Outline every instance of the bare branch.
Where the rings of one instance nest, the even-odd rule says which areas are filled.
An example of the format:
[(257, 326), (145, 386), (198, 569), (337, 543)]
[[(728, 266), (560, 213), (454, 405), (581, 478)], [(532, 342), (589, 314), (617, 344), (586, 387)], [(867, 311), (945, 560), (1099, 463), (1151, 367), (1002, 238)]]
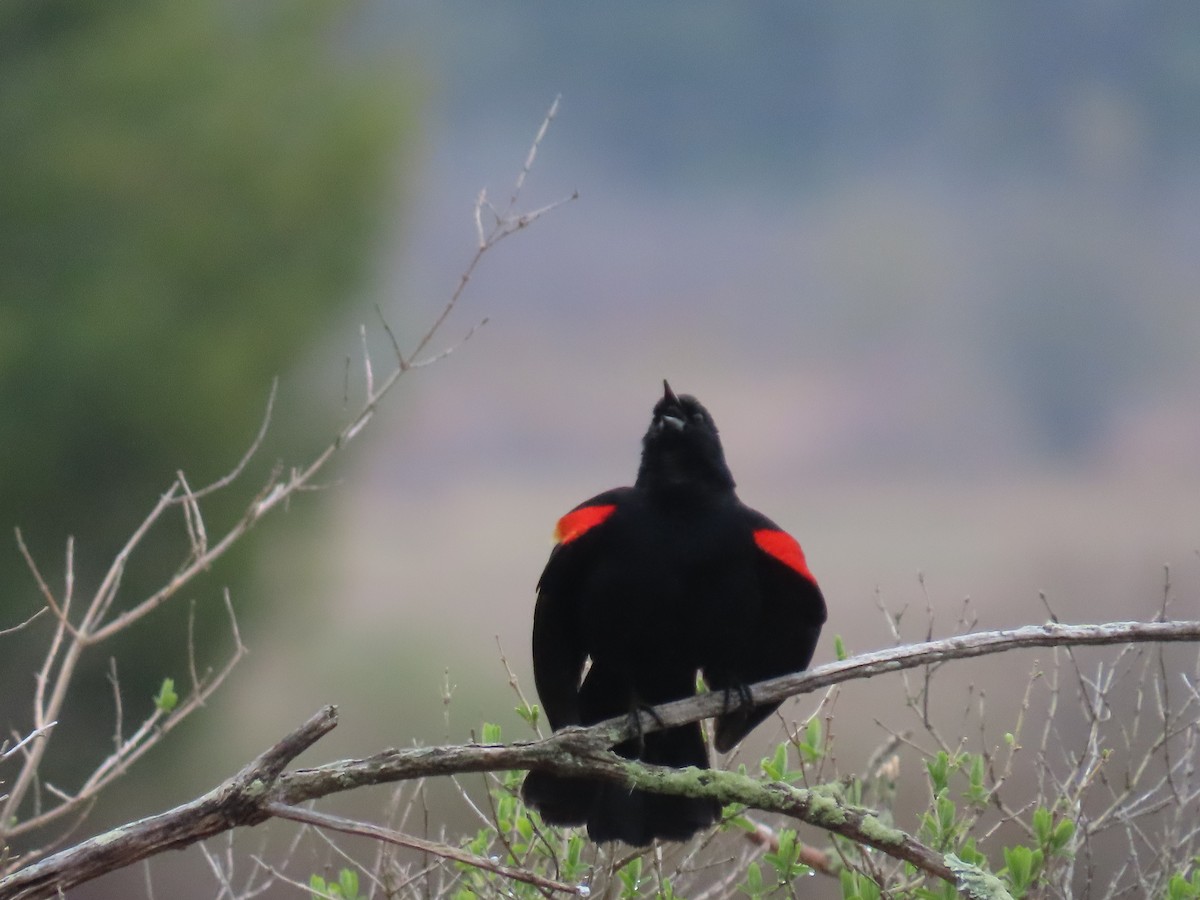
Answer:
[(10, 838), (35, 831), (63, 818), (80, 809), (90, 808), (102, 790), (126, 772), (131, 766), (208, 699), (225, 681), (248, 651), (242, 642), (229, 595), (226, 589), (225, 601), (235, 645), (233, 653), (220, 670), (208, 682), (193, 690), (183, 702), (167, 716), (156, 708), (142, 723), (138, 729), (101, 762), (73, 796), (64, 797), (59, 805), (14, 823), (4, 833)]
[[(58, 619), (62, 628), (70, 632), (74, 637), (77, 633), (67, 618), (67, 610), (60, 606), (42, 575), (25, 542), (20, 528), (15, 528), (15, 535), (19, 550), (41, 593), (46, 605), (28, 620), (10, 629), (0, 631), (0, 635), (8, 634), (20, 630), (39, 615), (45, 609), (49, 608)], [(68, 555), (71, 551), (71, 542), (68, 541)]]
[[(779, 701), (795, 695), (810, 693), (832, 685), (957, 659), (971, 658), (1014, 650), (1042, 647), (1200, 641), (1200, 621), (1131, 622), (1084, 625), (1043, 625), (965, 635), (872, 652), (760, 683), (749, 688), (752, 701), (755, 705)], [(654, 716), (643, 713), (641, 727), (646, 732), (719, 715), (724, 711), (725, 699), (720, 691), (705, 694), (656, 707)], [(624, 719), (614, 719), (603, 724), (618, 730), (623, 740), (635, 734), (634, 725)]]
[[(33, 706), (34, 730), (44, 738), (31, 744), (12, 788), (0, 809), (0, 835), (6, 832), (5, 824), (14, 820), (24, 798), (34, 782), (49, 742), (49, 726), (58, 721), (67, 686), (83, 646), (80, 636), (70, 625), (69, 618), (73, 584), (73, 540), (68, 538), (66, 559), (67, 569), (65, 593), (62, 604), (55, 604), (52, 593), (46, 585), (24, 543), (21, 533), (17, 528), (16, 536), (23, 555), (42, 589), (48, 603), (58, 618), (58, 623), (42, 665), (37, 674)], [(56, 665), (58, 669), (49, 705), (45, 702), (46, 690)], [(69, 630), (72, 636), (63, 653), (64, 637)]]
[[(120, 775), (216, 689), (245, 652), (227, 591), (225, 597), (236, 647), (229, 661), (215, 676), (196, 668), (193, 621), (188, 624), (188, 671), (192, 679), (189, 698), (169, 714), (156, 709), (130, 737), (123, 736), (124, 718), (114, 664), (111, 675), (117, 708), (113, 750), (75, 792), (53, 790), (39, 781), (39, 770), (83, 653), (123, 632), (164, 605), (207, 570), (265, 516), (300, 491), (312, 489), (319, 471), (370, 422), (381, 400), (414, 364), (427, 365), (461, 347), (487, 319), (472, 327), (462, 340), (427, 358), (417, 359), (430, 345), (457, 304), (482, 257), (502, 239), (523, 228), (559, 204), (524, 213), (516, 211), (521, 191), (558, 106), (557, 99), (542, 123), (520, 171), (508, 208), (486, 235), (483, 230), (482, 210), (486, 196), (482, 193), (473, 215), (480, 240), (450, 297), (407, 360), (386, 320), (382, 323), (395, 351), (395, 366), (385, 378), (374, 369), (362, 329), (366, 400), (333, 441), (312, 459), (286, 472), (278, 465), (236, 523), (221, 535), (208, 535), (200, 500), (237, 480), (260, 449), (270, 425), (279, 382), (274, 380), (257, 434), (233, 470), (211, 483), (194, 491), (181, 470), (114, 557), (80, 615), (72, 615), (71, 604), (74, 588), (73, 541), (68, 539), (64, 590), (60, 596), (51, 588), (17, 530), (17, 543), (47, 608), (58, 621), (35, 679), (32, 732), (0, 757), (7, 760), (19, 751), (24, 755), (9, 793), (0, 795), (0, 844), (90, 808), (100, 790)], [(118, 605), (123, 577), (130, 560), (151, 531), (162, 524), (166, 510), (181, 505), (189, 549), (175, 574), (150, 594)], [(8, 636), (32, 622), (41, 611), (25, 622), (0, 631), (0, 636)], [(0, 859), (0, 872), (11, 871), (18, 864), (6, 856)], [(47, 848), (27, 851), (23, 863), (39, 857)], [(54, 795), (55, 804), (42, 806), (42, 792)], [(32, 813), (22, 820), (17, 813)]]
[[(177, 479), (160, 498), (151, 512), (138, 527), (115, 557), (81, 623), (78, 630), (83, 633), (91, 632), (99, 624), (115, 599), (127, 563), (133, 552), (166, 510), (178, 501), (181, 486)], [(89, 636), (93, 641), (98, 640), (94, 633)]]
[(531, 146), (504, 213), (495, 215), (495, 220), (490, 231), (485, 231), (482, 222), (482, 208), (487, 205), (486, 191), (481, 191), (475, 205), (474, 211), (478, 240), (476, 251), (460, 277), (459, 282), (450, 299), (430, 328), (407, 357), (411, 364), (416, 364), (421, 356), (456, 306), (480, 261), (489, 250), (506, 237), (526, 227), (542, 215), (578, 197), (577, 192), (531, 213), (515, 216), (515, 210), (524, 186), (525, 179), (535, 159), (540, 144), (557, 112), (559, 101), (556, 97), (545, 117)]
[(489, 319), (486, 316), (469, 329), (463, 338), (456, 344), (450, 345), (438, 353), (409, 364), (409, 368), (422, 368), (433, 364), (447, 357), (469, 341), (479, 329), (488, 324)]
[(50, 722), (35, 730), (24, 737), (11, 747), (7, 747), (0, 752), (0, 761), (14, 755), (29, 743), (34, 740), (42, 736), (57, 724), (57, 722)]
[(200, 499), (227, 486), (238, 478), (258, 451), (268, 431), (278, 388), (278, 378), (274, 378), (272, 382), (262, 420), (258, 432), (238, 463), (230, 472), (208, 485), (192, 493), (193, 499)]
[(545, 136), (552, 121), (556, 117), (562, 94), (556, 95), (536, 135), (527, 155), (525, 162), (517, 178), (509, 203), (509, 211), (515, 207), (527, 176), (534, 164), (539, 147)]
[(48, 607), (42, 607), (26, 619), (16, 625), (6, 628), (0, 629), (0, 637), (13, 634), (28, 626), (44, 613)]
[(177, 479), (183, 490), (182, 502), (184, 510), (185, 525), (188, 533), (189, 545), (194, 556), (200, 556), (207, 550), (208, 542), (207, 535), (200, 507), (195, 495), (187, 481), (184, 473), (181, 469), (177, 474)]
[(114, 716), (114, 731), (113, 735), (114, 751), (119, 753), (124, 742), (123, 737), (123, 706), (116, 657), (110, 657), (108, 678), (113, 690), (115, 711)]
[(390, 341), (398, 366), (402, 370), (406, 370), (408, 366), (399, 345), (398, 341), (385, 316), (380, 306), (376, 304), (375, 309), (382, 326)]
[[(884, 828), (871, 812), (848, 805), (835, 794), (778, 783), (765, 784), (737, 773), (708, 770), (675, 770), (624, 760), (607, 749), (634, 731), (626, 716), (585, 728), (567, 728), (543, 740), (505, 745), (466, 745), (382, 751), (374, 756), (284, 772), (285, 765), (336, 725), (336, 711), (328, 706), (229, 780), (197, 800), (160, 815), (126, 825), (0, 879), (0, 899), (44, 897), (169, 848), (185, 846), (231, 828), (258, 824), (273, 815), (271, 803), (294, 807), (301, 802), (362, 786), (461, 773), (538, 768), (562, 774), (614, 780), (650, 791), (710, 797), (786, 814), (912, 863), (926, 873), (952, 880), (971, 897), (979, 872), (934, 851), (899, 830)], [(1027, 647), (1200, 640), (1200, 622), (1158, 622), (1071, 626), (1049, 625), (970, 635), (871, 653), (757, 685), (750, 688), (755, 703), (770, 702), (847, 681), (944, 661)], [(643, 732), (681, 724), (722, 713), (723, 699), (718, 692), (664, 705), (644, 717)]]
[(238, 826), (258, 824), (268, 818), (259, 801), (266, 795), (266, 787), (275, 780), (286, 765), (336, 725), (336, 712), (333, 707), (326, 707), (257, 758), (231, 779), (202, 797), (171, 811), (123, 826), (88, 840), (71, 849), (28, 866), (0, 880), (0, 899), (5, 900), (52, 896), (107, 872), (130, 865), (169, 848), (186, 846)]
[(360, 336), (363, 358), (364, 374), (366, 389), (367, 398), (374, 397), (374, 376), (367, 339), (366, 325), (360, 325)]
[[(278, 383), (273, 384), (260, 431), (233, 472), (197, 491), (190, 491), (184, 479), (179, 476), (115, 559), (78, 629), (91, 645), (107, 639), (152, 612), (221, 556), (266, 514), (294, 493), (307, 488), (333, 455), (353, 439), (373, 417), (379, 401), (410, 368), (427, 365), (451, 353), (456, 344), (427, 359), (419, 359), (456, 306), (482, 257), (501, 240), (568, 200), (563, 200), (526, 214), (515, 215), (515, 207), (537, 149), (557, 109), (557, 98), (536, 135), (507, 209), (474, 252), (449, 300), (406, 360), (390, 329), (384, 324), (396, 352), (397, 366), (375, 390), (375, 377), (363, 337), (364, 366), (368, 389), (366, 403), (329, 446), (306, 466), (295, 470), (286, 482), (277, 484), (271, 479), (237, 522), (215, 545), (208, 546), (196, 500), (229, 484), (241, 473), (262, 442), (269, 424)], [(114, 601), (124, 568), (130, 555), (168, 506), (183, 502), (193, 546), (193, 558), (164, 587), (106, 623), (101, 623)], [(482, 323), (473, 327), (460, 344), (471, 338)]]
[(581, 893), (577, 887), (545, 878), (531, 872), (497, 863), (448, 845), (413, 837), (391, 829), (280, 803), (267, 803), (265, 809), (274, 816), (348, 834), (363, 836), (389, 843), (418, 850), (491, 872), (513, 880), (535, 885), (542, 888), (574, 894)]

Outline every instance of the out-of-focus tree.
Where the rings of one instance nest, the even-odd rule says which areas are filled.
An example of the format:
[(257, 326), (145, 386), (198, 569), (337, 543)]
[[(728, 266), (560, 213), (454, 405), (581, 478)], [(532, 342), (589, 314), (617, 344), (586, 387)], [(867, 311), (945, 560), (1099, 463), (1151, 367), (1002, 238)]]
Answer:
[[(76, 571), (82, 581), (113, 555), (156, 493), (182, 468), (196, 487), (230, 467), (255, 433), (273, 376), (283, 371), (361, 290), (381, 229), (393, 215), (413, 116), (412, 77), (363, 47), (345, 10), (333, 2), (168, 2), (164, 0), (13, 0), (0, 7), (0, 526), (0, 609), (7, 621), (37, 605), (36, 587), (10, 538), (15, 525), (48, 572), (58, 572), (67, 535), (76, 537)], [(154, 678), (160, 659), (180, 654), (183, 645), (151, 639), (140, 651), (145, 679), (122, 657), (121, 686), (130, 691)], [(181, 558), (148, 545), (125, 576), (130, 597)], [(0, 663), (0, 681), (19, 685), (32, 676), (32, 659), (15, 652)], [(17, 725), (28, 712), (0, 706), (0, 725)], [(221, 571), (222, 583), (238, 582), (237, 562)]]

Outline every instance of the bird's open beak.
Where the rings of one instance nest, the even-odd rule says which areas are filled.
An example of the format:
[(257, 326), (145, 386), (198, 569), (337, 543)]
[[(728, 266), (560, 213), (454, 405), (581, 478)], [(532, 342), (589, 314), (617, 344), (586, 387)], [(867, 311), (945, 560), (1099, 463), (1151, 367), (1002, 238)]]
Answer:
[(663, 380), (664, 394), (664, 399), (670, 402), (670, 404), (677, 407), (680, 405), (678, 398), (672, 390), (666, 379)]
[[(669, 404), (668, 409), (672, 407), (677, 410), (682, 414), (682, 408), (678, 398), (670, 387), (665, 378), (663, 382), (664, 392), (664, 399)], [(683, 430), (686, 423), (682, 415), (675, 416), (671, 415), (663, 415), (662, 420), (663, 424), (679, 431)]]

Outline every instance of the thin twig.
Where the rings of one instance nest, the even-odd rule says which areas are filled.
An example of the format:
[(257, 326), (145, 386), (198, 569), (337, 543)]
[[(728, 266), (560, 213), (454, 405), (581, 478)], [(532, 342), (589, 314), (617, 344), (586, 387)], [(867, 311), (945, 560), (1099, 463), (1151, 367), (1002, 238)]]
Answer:
[(542, 888), (574, 894), (580, 893), (577, 887), (548, 879), (535, 873), (493, 862), (486, 858), (477, 856), (448, 845), (414, 837), (379, 826), (280, 803), (270, 803), (265, 806), (267, 812), (274, 816), (344, 833), (368, 837), (417, 850), (497, 874), (505, 878), (530, 884)]
[(238, 478), (258, 452), (268, 432), (278, 389), (278, 377), (272, 380), (265, 409), (256, 435), (242, 457), (232, 470), (208, 485), (192, 493), (192, 497), (197, 500), (201, 499), (226, 487)]
[[(293, 467), (283, 480), (278, 465), (235, 524), (219, 536), (208, 536), (199, 501), (235, 482), (259, 451), (270, 425), (279, 382), (273, 381), (258, 432), (235, 467), (212, 483), (194, 491), (181, 471), (117, 552), (79, 617), (70, 614), (74, 583), (73, 542), (68, 538), (65, 594), (56, 597), (17, 530), (17, 544), (48, 608), (58, 620), (43, 661), (35, 677), (32, 733), (2, 758), (19, 749), (24, 759), (8, 794), (0, 796), (0, 846), (16, 835), (35, 830), (91, 805), (97, 792), (121, 774), (216, 689), (245, 652), (227, 591), (225, 597), (236, 646), (228, 664), (212, 678), (201, 678), (195, 666), (194, 627), (189, 623), (189, 672), (193, 684), (189, 698), (166, 717), (157, 710), (129, 738), (123, 738), (118, 720), (114, 750), (74, 794), (62, 792), (57, 805), (42, 808), (38, 772), (47, 749), (52, 724), (58, 720), (84, 650), (113, 638), (161, 607), (208, 569), (266, 515), (289, 502), (291, 495), (313, 488), (317, 474), (372, 419), (380, 401), (411, 367), (386, 320), (383, 325), (396, 353), (396, 367), (379, 383), (364, 341), (363, 348), (367, 395), (365, 402), (330, 444), (303, 466)], [(122, 608), (116, 606), (126, 568), (148, 534), (161, 524), (165, 510), (182, 504), (189, 553), (175, 573), (155, 591)], [(559, 204), (524, 213), (516, 212), (521, 190), (558, 105), (556, 101), (543, 121), (518, 176), (508, 210), (476, 248), (451, 295), (409, 359), (415, 359), (427, 349), (463, 295), (468, 282), (484, 255), (501, 240), (526, 226)], [(484, 194), (475, 208), (475, 222), (481, 234)], [(419, 363), (423, 366), (453, 351), (462, 341)], [(12, 871), (14, 861), (6, 857), (0, 869)], [(27, 623), (0, 631), (0, 635), (9, 635)], [(18, 810), (33, 812), (22, 821), (16, 815)], [(480, 328), (481, 322), (467, 332), (466, 341)], [(30, 851), (25, 859), (39, 855), (40, 851)], [(25, 804), (32, 789), (34, 802)]]
[(40, 608), (25, 620), (12, 627), (0, 629), (0, 637), (14, 634), (33, 623), (38, 618), (51, 607), (45, 606)]
[(108, 677), (113, 690), (115, 711), (114, 716), (114, 728), (113, 739), (115, 752), (119, 752), (123, 744), (123, 708), (116, 658), (111, 656)]
[[(26, 621), (8, 630), (0, 631), (0, 635), (6, 634), (20, 630), (36, 618), (46, 609), (50, 609), (58, 619), (62, 627), (74, 636), (78, 634), (69, 621), (67, 610), (60, 606), (42, 575), (25, 542), (20, 528), (14, 528), (15, 534), (19, 550), (41, 593), (46, 606), (37, 612)], [(68, 541), (68, 549), (72, 545)]]
[(12, 746), (0, 752), (0, 761), (14, 755), (29, 743), (34, 740), (41, 737), (47, 732), (55, 726), (58, 722), (50, 722), (31, 732)]
[[(634, 733), (627, 716), (584, 729), (565, 729), (544, 740), (506, 745), (421, 748), (384, 752), (368, 758), (285, 772), (282, 767), (333, 725), (334, 714), (330, 708), (273, 748), (216, 791), (171, 812), (118, 829), (99, 842), (92, 840), (0, 879), (0, 897), (38, 897), (149, 856), (167, 846), (180, 846), (239, 825), (256, 824), (269, 814), (262, 805), (270, 801), (290, 805), (364, 785), (468, 772), (542, 768), (566, 775), (582, 775), (625, 782), (645, 790), (702, 795), (790, 814), (911, 862), (926, 871), (944, 878), (945, 864), (900, 832), (894, 842), (880, 841), (865, 812), (842, 806), (836, 822), (828, 819), (828, 796), (817, 802), (815, 793), (787, 785), (764, 785), (734, 773), (706, 771), (695, 775), (623, 760), (605, 749)], [(1035, 646), (1200, 640), (1200, 622), (1157, 622), (1075, 626), (1049, 625), (964, 636), (865, 654), (804, 673), (754, 685), (749, 689), (755, 703), (771, 702), (845, 681), (948, 660)], [(722, 696), (712, 693), (660, 706), (640, 724), (645, 732), (717, 715), (722, 711)]]

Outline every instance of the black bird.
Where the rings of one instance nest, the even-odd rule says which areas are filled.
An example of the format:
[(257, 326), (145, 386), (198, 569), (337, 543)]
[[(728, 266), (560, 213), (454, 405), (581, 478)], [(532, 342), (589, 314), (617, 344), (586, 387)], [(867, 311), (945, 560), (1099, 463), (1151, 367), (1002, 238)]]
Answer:
[[(557, 522), (556, 543), (540, 579), (533, 628), (533, 658), (536, 689), (552, 729), (589, 724), (695, 694), (698, 671), (712, 690), (726, 690), (730, 710), (716, 719), (714, 746), (725, 753), (779, 707), (777, 703), (753, 706), (741, 701), (746, 684), (806, 668), (827, 615), (824, 599), (798, 543), (762, 514), (739, 502), (713, 418), (692, 395), (676, 396), (664, 380), (664, 396), (655, 406), (634, 485), (606, 491), (577, 506)], [(645, 845), (656, 839), (685, 840), (717, 821), (721, 807), (716, 801), (651, 794), (614, 783), (531, 771), (523, 784), (522, 797), (553, 825), (584, 825), (593, 840)], [(644, 734), (614, 748), (622, 756), (671, 767), (709, 767), (708, 754), (699, 722)]]

